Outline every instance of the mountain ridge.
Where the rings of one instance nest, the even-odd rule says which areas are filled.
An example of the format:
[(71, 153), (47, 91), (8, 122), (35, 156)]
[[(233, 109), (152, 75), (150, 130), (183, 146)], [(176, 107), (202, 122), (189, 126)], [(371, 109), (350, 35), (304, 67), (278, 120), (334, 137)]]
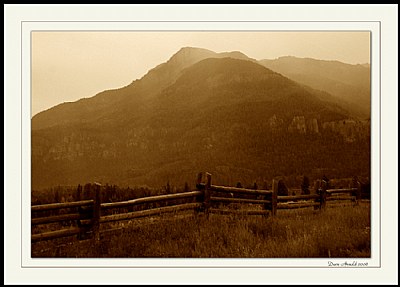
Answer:
[[(143, 104), (143, 93), (148, 98), (160, 93), (164, 88), (175, 81), (182, 70), (187, 67), (197, 62), (210, 57), (225, 57), (235, 55), (230, 52), (216, 53), (207, 49), (187, 47), (183, 47), (179, 51), (172, 55), (168, 61), (157, 66), (151, 69), (142, 77), (133, 81), (129, 84), (121, 88), (106, 90), (98, 93), (92, 97), (83, 99), (73, 102), (63, 103), (36, 114), (32, 119), (32, 130), (49, 127), (58, 124), (60, 120), (60, 115), (64, 119), (71, 115), (65, 122), (76, 122), (75, 118), (79, 120), (95, 116), (90, 113), (90, 107), (87, 105), (101, 105), (106, 100), (108, 105), (97, 112), (100, 113), (106, 113), (105, 109), (110, 105), (117, 104), (125, 98), (130, 97), (131, 105), (138, 105)], [(79, 114), (74, 109), (75, 104), (79, 105), (87, 111)], [(239, 55), (243, 58), (244, 53)], [(131, 97), (133, 93), (136, 97)], [(118, 94), (118, 97), (112, 97)], [(190, 58), (189, 62), (186, 58)]]
[[(352, 119), (350, 114), (340, 106), (325, 100), (327, 95), (296, 82), (252, 60), (226, 57), (227, 53), (215, 53), (216, 57), (200, 59), (211, 52), (186, 49), (172, 56), (169, 61), (148, 72), (145, 76), (120, 89), (103, 92), (92, 98), (67, 105), (68, 109), (63, 111), (60, 107), (44, 113), (39, 117), (32, 120), (32, 167), (32, 188), (41, 188), (56, 185), (67, 185), (95, 181), (123, 185), (144, 185), (155, 186), (170, 181), (183, 183), (191, 180), (200, 169), (218, 173), (222, 182), (229, 184), (236, 178), (249, 181), (284, 174), (309, 173), (321, 167), (327, 167), (334, 174), (347, 174), (353, 172), (368, 174), (366, 164), (369, 160), (368, 124)], [(198, 52), (190, 61), (176, 60), (179, 55), (188, 56)], [(350, 158), (352, 165), (343, 169)], [(227, 54), (243, 58), (243, 54)]]
[(332, 100), (337, 103), (350, 110), (358, 117), (365, 119), (370, 117), (371, 96), (370, 77), (370, 66), (366, 67), (362, 65), (355, 65), (334, 61), (319, 60), (310, 58), (301, 58), (290, 56), (286, 56), (270, 60), (268, 59), (260, 60), (259, 63), (296, 81), (312, 88), (326, 92), (333, 96)]

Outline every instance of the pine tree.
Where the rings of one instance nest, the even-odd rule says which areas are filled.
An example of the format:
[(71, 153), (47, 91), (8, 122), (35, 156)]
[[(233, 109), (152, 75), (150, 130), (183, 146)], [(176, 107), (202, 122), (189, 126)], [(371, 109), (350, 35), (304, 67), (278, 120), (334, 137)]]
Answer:
[(278, 183), (278, 196), (288, 196), (288, 190), (284, 182), (282, 181), (284, 180), (279, 180)]
[(306, 176), (304, 176), (303, 179), (301, 186), (302, 194), (310, 194), (309, 186), (310, 186), (309, 178)]
[(184, 192), (189, 192), (190, 190), (189, 186), (187, 182), (185, 182), (184, 188)]
[(258, 189), (258, 186), (256, 182), (254, 182), (253, 189), (256, 190)]

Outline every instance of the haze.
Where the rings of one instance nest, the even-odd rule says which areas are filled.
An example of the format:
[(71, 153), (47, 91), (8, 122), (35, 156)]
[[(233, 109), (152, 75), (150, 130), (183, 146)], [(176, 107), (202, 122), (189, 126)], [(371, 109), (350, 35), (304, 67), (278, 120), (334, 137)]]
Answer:
[(83, 98), (91, 97), (104, 90), (118, 88), (125, 86), (146, 74), (149, 70), (166, 61), (181, 48), (189, 46), (208, 49), (216, 52), (239, 51), (254, 59), (272, 59), (284, 56), (304, 57), (326, 60), (335, 60), (351, 64), (359, 64), (370, 63), (370, 32), (365, 32), (32, 32), (32, 116), (42, 111), (64, 102), (71, 102)]

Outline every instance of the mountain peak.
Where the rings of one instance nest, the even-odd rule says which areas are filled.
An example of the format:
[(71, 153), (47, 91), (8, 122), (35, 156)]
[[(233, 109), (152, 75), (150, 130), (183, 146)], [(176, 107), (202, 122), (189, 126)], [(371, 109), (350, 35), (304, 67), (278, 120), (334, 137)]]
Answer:
[(215, 53), (215, 52), (208, 49), (197, 47), (186, 46), (181, 48), (175, 54), (175, 55), (181, 53), (200, 52), (202, 52)]
[(168, 63), (187, 66), (206, 58), (211, 57), (216, 55), (216, 53), (212, 51), (203, 48), (187, 47), (183, 47), (171, 57), (168, 61)]

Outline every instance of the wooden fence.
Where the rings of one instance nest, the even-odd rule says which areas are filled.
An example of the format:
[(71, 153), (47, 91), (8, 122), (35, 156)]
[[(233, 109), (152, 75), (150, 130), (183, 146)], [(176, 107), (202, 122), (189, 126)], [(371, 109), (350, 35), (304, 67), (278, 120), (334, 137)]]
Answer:
[[(80, 239), (91, 238), (100, 241), (100, 224), (158, 215), (186, 210), (191, 210), (198, 214), (204, 214), (207, 218), (210, 213), (215, 214), (231, 214), (276, 216), (278, 209), (294, 209), (311, 207), (315, 209), (324, 210), (328, 202), (349, 201), (356, 205), (361, 200), (362, 192), (360, 182), (357, 188), (337, 189), (328, 189), (325, 181), (319, 181), (313, 194), (278, 196), (278, 180), (273, 180), (271, 190), (250, 189), (212, 185), (211, 173), (200, 173), (197, 179), (195, 191), (139, 198), (120, 202), (113, 202), (101, 203), (101, 185), (95, 182), (94, 186), (93, 199), (87, 200), (81, 200), (74, 202), (56, 203), (31, 206), (32, 217), (31, 222), (32, 226), (64, 222), (76, 222), (76, 226), (65, 229), (44, 232), (30, 235), (32, 243), (40, 241), (76, 235)], [(126, 212), (118, 212), (134, 206), (142, 206), (151, 203), (163, 203), (167, 206), (147, 208), (141, 210)], [(57, 215), (40, 214), (56, 211)], [(78, 190), (78, 197), (81, 198), (81, 190)], [(229, 208), (232, 204), (237, 208)], [(109, 210), (116, 213), (110, 214)]]

